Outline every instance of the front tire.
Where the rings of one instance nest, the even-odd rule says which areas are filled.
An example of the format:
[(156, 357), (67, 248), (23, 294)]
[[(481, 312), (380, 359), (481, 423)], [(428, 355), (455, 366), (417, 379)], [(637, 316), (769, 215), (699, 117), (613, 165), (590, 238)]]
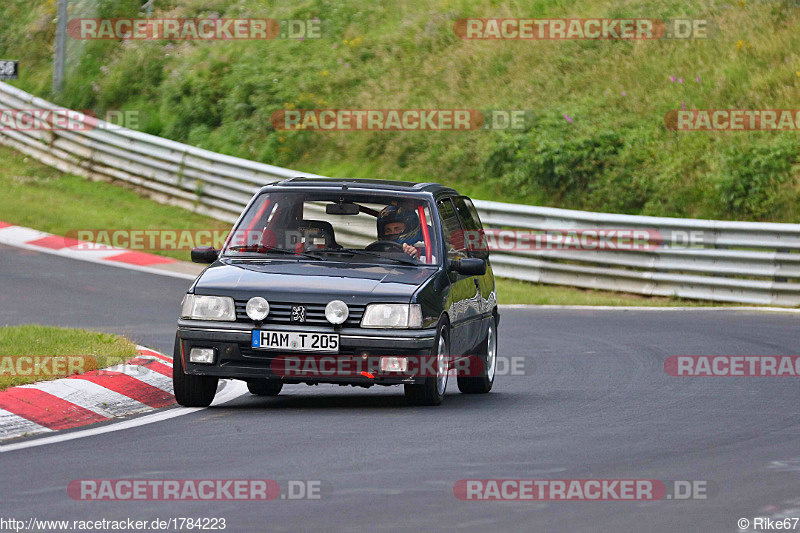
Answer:
[(261, 379), (259, 380), (247, 381), (247, 388), (251, 394), (259, 396), (277, 396), (280, 392), (283, 385), (283, 381)]
[(185, 373), (183, 368), (180, 339), (176, 337), (173, 354), (173, 381), (174, 395), (178, 404), (187, 407), (207, 407), (213, 402), (218, 384), (218, 378), (214, 377), (204, 376), (189, 375)]
[(436, 338), (436, 348), (432, 355), (436, 356), (436, 376), (424, 377), (423, 383), (419, 384), (408, 384), (404, 385), (404, 390), (407, 401), (412, 405), (429, 406), (439, 405), (443, 400), (447, 384), (449, 365), (449, 338), (448, 329), (446, 323), (439, 326)]

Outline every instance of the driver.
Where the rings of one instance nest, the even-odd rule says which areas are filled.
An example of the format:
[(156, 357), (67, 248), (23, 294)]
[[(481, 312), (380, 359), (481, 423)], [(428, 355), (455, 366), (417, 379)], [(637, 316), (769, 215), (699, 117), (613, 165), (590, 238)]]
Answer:
[(414, 245), (422, 240), (423, 236), (419, 220), (415, 211), (410, 207), (393, 204), (385, 207), (380, 213), (377, 220), (377, 227), (378, 239), (396, 242), (402, 245), (404, 252), (414, 258), (419, 258), (419, 251)]

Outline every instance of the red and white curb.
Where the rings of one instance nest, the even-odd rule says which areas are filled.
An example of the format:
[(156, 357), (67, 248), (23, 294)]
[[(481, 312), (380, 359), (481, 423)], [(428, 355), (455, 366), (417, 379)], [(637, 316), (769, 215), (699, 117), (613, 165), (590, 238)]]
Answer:
[(85, 261), (193, 280), (202, 269), (197, 265), (158, 255), (122, 248), (94, 244), (15, 225), (0, 221), (0, 244), (8, 245)]
[(123, 364), (66, 378), (8, 388), (0, 393), (0, 441), (78, 427), (145, 412), (175, 404), (172, 381), (172, 358), (141, 346), (137, 346), (137, 357)]

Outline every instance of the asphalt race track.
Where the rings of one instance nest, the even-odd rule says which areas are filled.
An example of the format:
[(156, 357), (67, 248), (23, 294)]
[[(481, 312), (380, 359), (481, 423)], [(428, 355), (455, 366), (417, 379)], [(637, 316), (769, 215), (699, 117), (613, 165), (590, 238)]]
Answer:
[[(228, 531), (327, 530), (385, 530), (654, 531), (738, 531), (737, 520), (800, 510), (800, 391), (796, 378), (692, 378), (667, 376), (662, 365), (669, 355), (797, 355), (800, 330), (798, 315), (721, 311), (580, 311), (529, 309), (502, 309), (499, 354), (526, 356), (527, 376), (499, 376), (493, 392), (485, 396), (462, 396), (451, 381), (443, 406), (432, 408), (407, 407), (401, 389), (287, 386), (278, 398), (240, 397), (226, 404), (139, 427), (0, 454), (0, 506), (4, 517), (81, 520), (189, 517), (225, 517)], [(190, 282), (0, 246), (0, 324), (38, 323), (92, 328), (124, 334), (157, 350), (170, 352), (180, 300)], [(221, 502), (73, 501), (65, 489), (72, 479), (233, 479), (320, 480), (333, 489), (329, 498), (317, 501)], [(459, 501), (452, 492), (457, 480), (492, 478), (704, 480), (711, 488), (708, 500), (637, 502), (509, 502)]]

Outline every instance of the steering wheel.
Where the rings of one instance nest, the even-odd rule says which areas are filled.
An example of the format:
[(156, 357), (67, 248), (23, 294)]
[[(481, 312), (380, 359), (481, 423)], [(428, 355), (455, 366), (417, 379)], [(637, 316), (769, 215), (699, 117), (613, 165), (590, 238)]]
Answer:
[(366, 251), (389, 252), (404, 252), (402, 244), (394, 241), (382, 240), (378, 240), (367, 245), (364, 249)]

